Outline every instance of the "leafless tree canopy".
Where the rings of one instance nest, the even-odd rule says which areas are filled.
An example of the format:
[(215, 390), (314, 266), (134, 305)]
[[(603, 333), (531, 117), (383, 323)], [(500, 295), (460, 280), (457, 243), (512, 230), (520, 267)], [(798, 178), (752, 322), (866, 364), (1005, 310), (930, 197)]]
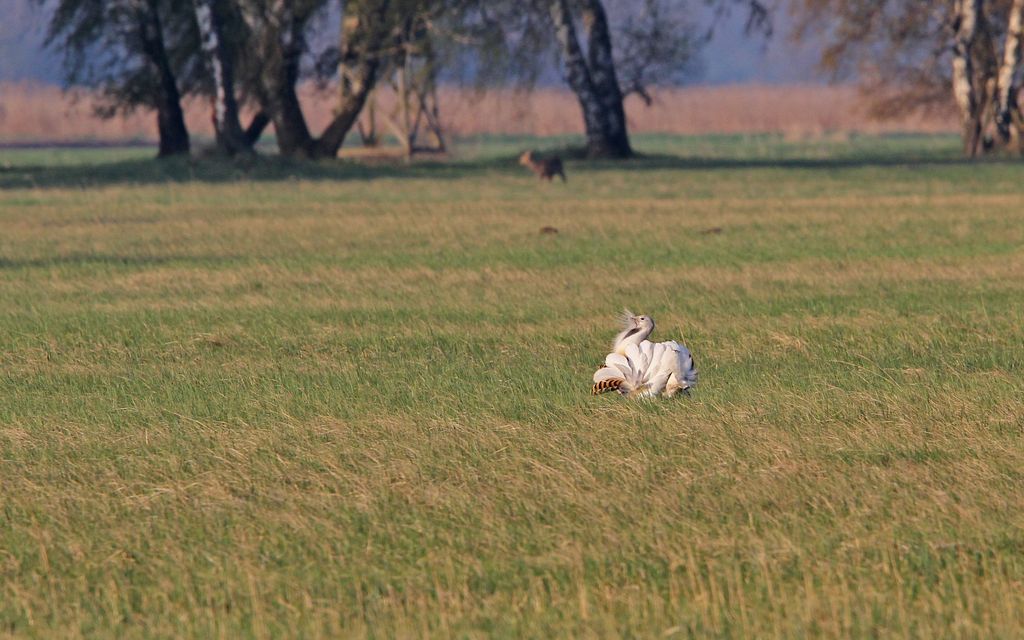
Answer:
[[(412, 150), (412, 133), (425, 121), (443, 147), (432, 89), (446, 66), (468, 69), (477, 79), (530, 83), (552, 58), (557, 59), (566, 82), (579, 99), (590, 156), (627, 157), (631, 154), (623, 101), (630, 94), (651, 102), (650, 85), (682, 82), (706, 37), (708, 6), (719, 17), (738, 10), (747, 11), (748, 28), (770, 31), (769, 13), (758, 0), (188, 0), (57, 0), (50, 28), (50, 44), (64, 51), (69, 84), (102, 88), (105, 116), (143, 106), (157, 111), (162, 156), (189, 152), (190, 144), (180, 104), (185, 95), (208, 97), (219, 150), (228, 154), (248, 152), (265, 127), (272, 124), (281, 154), (313, 158), (334, 156), (368, 103), (373, 110), (373, 91), (379, 83), (391, 84), (403, 95), (404, 112), (388, 120)], [(338, 84), (336, 115), (321, 132), (310, 131), (296, 87), (306, 79)], [(246, 127), (238, 118), (243, 106), (256, 114)], [(340, 26), (330, 27), (326, 15), (340, 15)]]
[(798, 18), (797, 37), (824, 36), (828, 41), (820, 65), (839, 79), (857, 73), (873, 103), (873, 112), (881, 118), (917, 110), (956, 110), (962, 121), (965, 154), (973, 156), (998, 147), (1020, 148), (1020, 112), (1016, 101), (1021, 84), (1021, 35), (1024, 4), (1021, 0), (944, 0), (940, 2), (922, 2), (918, 0), (793, 0), (790, 7)]

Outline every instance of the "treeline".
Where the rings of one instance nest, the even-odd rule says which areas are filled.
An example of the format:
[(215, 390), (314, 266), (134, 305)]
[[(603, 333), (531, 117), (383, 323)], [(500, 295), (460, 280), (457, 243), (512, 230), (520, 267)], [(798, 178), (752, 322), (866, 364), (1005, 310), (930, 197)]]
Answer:
[(1024, 125), (1018, 100), (1024, 74), (1021, 49), (1024, 38), (1024, 0), (942, 0), (938, 1), (904, 0), (792, 0), (792, 10), (800, 18), (799, 35), (828, 41), (822, 57), (822, 66), (840, 76), (854, 71), (873, 100), (876, 115), (883, 117), (915, 110), (944, 109), (952, 105), (959, 113), (965, 155), (971, 157), (1002, 150), (1021, 153)]
[[(700, 17), (721, 15), (736, 7), (750, 12), (752, 26), (766, 25), (767, 14), (756, 0), (715, 0), (695, 11), (683, 0), (59, 0), (49, 24), (48, 45), (63, 52), (67, 84), (100, 89), (103, 116), (145, 108), (157, 112), (160, 157), (190, 153), (191, 144), (181, 105), (186, 95), (209, 98), (218, 151), (228, 155), (250, 153), (267, 127), (272, 125), (281, 155), (312, 158), (334, 157), (366, 108), (372, 109), (371, 93), (382, 83), (394, 87), (401, 96), (402, 111), (385, 119), (410, 151), (421, 133), (428, 132), (442, 145), (435, 90), (441, 75), (472, 76), (468, 82), (531, 82), (554, 53), (560, 62), (566, 82), (578, 98), (585, 126), (588, 154), (593, 157), (624, 158), (632, 154), (623, 106), (624, 97), (635, 93), (648, 100), (647, 86), (652, 82), (671, 83), (682, 78), (707, 30)], [(320, 131), (310, 130), (296, 87), (304, 80), (337, 87), (337, 103), (332, 120)], [(360, 131), (367, 141), (375, 140), (377, 131)], [(243, 123), (240, 113), (255, 114)]]
[[(771, 9), (789, 11), (796, 18), (797, 36), (825, 44), (820, 64), (838, 77), (852, 73), (872, 99), (876, 116), (905, 116), (914, 111), (954, 108), (960, 113), (965, 153), (971, 157), (1005, 148), (1020, 152), (1024, 143), (1024, 122), (1017, 99), (1024, 75), (1024, 0), (775, 0), (762, 4), (761, 0), (57, 0), (55, 4), (40, 0), (40, 10), (54, 6), (47, 43), (63, 53), (68, 84), (100, 89), (103, 116), (147, 107), (157, 113), (161, 156), (189, 153), (191, 144), (180, 104), (185, 96), (209, 98), (218, 150), (225, 154), (250, 153), (267, 127), (272, 125), (282, 155), (309, 158), (334, 157), (354, 127), (368, 144), (380, 137), (374, 123), (380, 119), (410, 153), (429, 137), (435, 147), (444, 147), (435, 88), (442, 77), (477, 84), (530, 84), (552, 58), (558, 61), (566, 84), (578, 99), (590, 157), (624, 158), (633, 155), (622, 102), (632, 93), (649, 102), (648, 86), (681, 81), (719, 18), (737, 10), (746, 16), (748, 33), (771, 34)], [(303, 81), (337, 88), (337, 102), (331, 121), (320, 131), (311, 131), (296, 87)], [(399, 97), (398, 112), (378, 114), (372, 95), (381, 84), (391, 86)], [(255, 114), (243, 123), (240, 113)]]

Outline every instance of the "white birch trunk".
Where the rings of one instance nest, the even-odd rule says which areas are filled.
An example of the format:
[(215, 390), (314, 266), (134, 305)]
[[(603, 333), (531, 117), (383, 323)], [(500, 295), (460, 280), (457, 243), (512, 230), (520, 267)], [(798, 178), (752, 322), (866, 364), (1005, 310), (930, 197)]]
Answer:
[[(615, 91), (619, 97), (616, 111), (614, 99), (606, 99), (609, 79), (614, 81), (614, 64), (611, 62), (611, 75), (606, 63), (610, 63), (610, 39), (605, 28), (603, 33), (591, 25), (589, 45), (596, 65), (588, 63), (576, 34), (572, 13), (567, 0), (551, 0), (550, 12), (566, 68), (566, 81), (577, 97), (583, 113), (586, 132), (588, 155), (595, 157), (628, 157), (631, 152), (625, 132), (625, 119), (622, 110), (621, 94), (616, 84)], [(601, 3), (592, 0), (599, 8)], [(603, 19), (603, 9), (600, 14)]]
[(629, 142), (622, 94), (616, 72), (607, 15), (601, 0), (587, 0), (585, 4), (585, 23), (588, 33), (588, 52), (590, 76), (605, 113), (606, 132), (610, 155), (617, 157), (626, 157), (632, 154)]
[(1021, 57), (1022, 37), (1024, 37), (1024, 0), (1014, 0), (1008, 17), (1008, 25), (1003, 54), (1003, 60), (999, 69), (997, 80), (996, 113), (995, 118), (997, 130), (1004, 143), (1019, 139), (1020, 133), (1014, 125), (1017, 102), (1016, 96), (1021, 80)]
[(566, 80), (576, 95), (582, 107), (588, 138), (592, 129), (599, 130), (603, 128), (601, 124), (601, 107), (596, 97), (586, 62), (576, 34), (571, 12), (565, 0), (552, 0), (551, 13), (556, 32), (556, 36), (561, 48), (566, 68)]
[(244, 135), (239, 120), (237, 102), (234, 92), (232, 69), (228, 51), (222, 37), (218, 19), (213, 12), (213, 0), (194, 0), (194, 7), (204, 55), (213, 77), (215, 90), (214, 109), (214, 125), (219, 149), (230, 155), (244, 151), (250, 148)]
[(972, 54), (980, 20), (981, 0), (956, 0), (956, 7), (952, 70), (952, 80), (954, 97), (961, 114), (964, 146), (966, 154), (972, 157), (977, 155), (980, 146), (981, 126), (978, 110), (978, 97), (975, 90)]

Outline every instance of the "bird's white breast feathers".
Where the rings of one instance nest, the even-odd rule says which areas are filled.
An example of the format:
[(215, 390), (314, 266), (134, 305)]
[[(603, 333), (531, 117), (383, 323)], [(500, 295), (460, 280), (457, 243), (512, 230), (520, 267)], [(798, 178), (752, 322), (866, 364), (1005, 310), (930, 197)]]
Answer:
[(654, 343), (644, 340), (638, 344), (625, 345), (624, 353), (610, 353), (605, 360), (605, 365), (597, 370), (594, 375), (594, 382), (599, 383), (605, 380), (620, 379), (624, 381), (622, 390), (632, 395), (647, 396), (655, 396), (666, 390), (666, 385), (671, 387), (670, 380), (676, 388), (686, 389), (696, 384), (696, 373), (693, 367), (692, 358), (687, 348), (674, 341)]

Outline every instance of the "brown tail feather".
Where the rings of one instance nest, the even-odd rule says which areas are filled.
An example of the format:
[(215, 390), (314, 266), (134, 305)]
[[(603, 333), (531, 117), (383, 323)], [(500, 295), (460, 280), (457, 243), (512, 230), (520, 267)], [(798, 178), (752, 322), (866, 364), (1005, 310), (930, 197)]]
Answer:
[(610, 391), (618, 391), (625, 381), (622, 379), (607, 379), (593, 385), (592, 394), (597, 395)]

